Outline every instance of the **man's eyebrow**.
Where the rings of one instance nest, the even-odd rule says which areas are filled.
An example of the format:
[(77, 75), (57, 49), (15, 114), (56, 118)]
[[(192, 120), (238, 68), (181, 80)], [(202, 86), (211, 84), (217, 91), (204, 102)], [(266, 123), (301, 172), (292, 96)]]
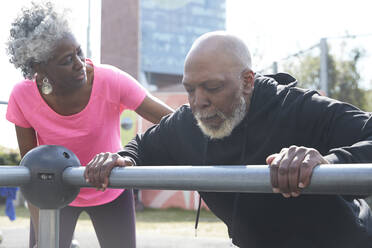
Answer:
[[(211, 80), (206, 80), (198, 83), (194, 85), (191, 86), (201, 85), (205, 85), (209, 83), (222, 83), (225, 81), (221, 79), (209, 79)], [(181, 83), (185, 86), (190, 86), (190, 83), (182, 81), (184, 82)]]
[(221, 83), (225, 80), (219, 79), (212, 79), (208, 80), (205, 81), (201, 83), (205, 84), (208, 83), (213, 83), (218, 82), (216, 83)]
[(183, 81), (182, 80), (182, 85), (185, 86), (191, 86), (190, 83)]

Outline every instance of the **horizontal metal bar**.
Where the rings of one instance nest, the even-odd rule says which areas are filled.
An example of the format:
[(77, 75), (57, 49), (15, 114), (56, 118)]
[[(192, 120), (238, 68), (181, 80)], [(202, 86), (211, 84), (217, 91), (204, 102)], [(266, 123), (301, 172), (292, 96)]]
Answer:
[[(165, 189), (170, 190), (190, 190), (207, 191), (230, 192), (272, 193), (270, 178), (270, 172), (268, 166), (256, 165), (248, 166), (144, 166), (136, 167), (114, 168), (110, 176), (110, 187), (115, 188)], [(339, 164), (335, 165), (321, 165), (315, 168), (310, 185), (302, 193), (315, 194), (372, 194), (372, 164)], [(63, 179), (65, 183), (81, 187), (90, 187), (90, 184), (86, 183), (83, 177), (85, 167), (76, 168), (68, 167), (63, 174)]]
[(8, 165), (1, 165), (0, 168), (0, 186), (20, 186), (29, 182), (31, 177), (29, 169), (23, 166), (19, 166), (13, 165), (14, 166)]

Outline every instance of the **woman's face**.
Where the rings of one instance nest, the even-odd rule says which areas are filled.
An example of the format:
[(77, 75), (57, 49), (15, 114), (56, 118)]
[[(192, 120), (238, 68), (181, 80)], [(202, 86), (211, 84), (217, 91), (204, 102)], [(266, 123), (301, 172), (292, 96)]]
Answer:
[(53, 53), (52, 57), (45, 65), (41, 66), (41, 80), (46, 76), (53, 87), (53, 91), (61, 93), (66, 93), (71, 92), (79, 88), (87, 82), (87, 77), (85, 59), (80, 46), (72, 35), (69, 35), (59, 41)]

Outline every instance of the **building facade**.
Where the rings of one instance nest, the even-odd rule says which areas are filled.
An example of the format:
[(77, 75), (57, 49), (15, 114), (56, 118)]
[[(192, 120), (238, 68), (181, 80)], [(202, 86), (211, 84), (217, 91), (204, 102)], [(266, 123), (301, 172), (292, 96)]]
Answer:
[[(225, 0), (128, 0), (124, 1), (110, 0), (103, 0), (102, 4), (101, 37), (101, 62), (111, 64), (116, 66), (132, 75), (154, 95), (162, 100), (175, 109), (181, 105), (187, 103), (187, 95), (181, 84), (184, 60), (188, 51), (195, 39), (204, 33), (217, 30), (225, 30), (226, 14)], [(140, 190), (140, 198), (146, 206), (158, 208), (169, 207), (179, 207), (193, 210), (196, 206), (197, 192), (150, 190)], [(151, 124), (129, 111), (124, 111), (122, 118), (122, 141), (124, 146), (136, 133), (144, 132)]]

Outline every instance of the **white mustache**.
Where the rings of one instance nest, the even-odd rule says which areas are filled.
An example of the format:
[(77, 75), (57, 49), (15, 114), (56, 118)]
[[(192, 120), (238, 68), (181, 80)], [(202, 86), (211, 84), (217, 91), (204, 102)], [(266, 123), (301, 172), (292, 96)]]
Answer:
[(205, 111), (204, 112), (202, 111), (195, 111), (194, 114), (197, 119), (204, 119), (212, 117), (216, 115), (218, 115), (220, 118), (225, 119), (226, 119), (224, 114), (221, 112), (217, 110), (213, 110), (215, 111), (207, 111), (209, 112)]
[(206, 113), (196, 112), (195, 115), (196, 118), (201, 119), (209, 118), (217, 114), (215, 113)]

